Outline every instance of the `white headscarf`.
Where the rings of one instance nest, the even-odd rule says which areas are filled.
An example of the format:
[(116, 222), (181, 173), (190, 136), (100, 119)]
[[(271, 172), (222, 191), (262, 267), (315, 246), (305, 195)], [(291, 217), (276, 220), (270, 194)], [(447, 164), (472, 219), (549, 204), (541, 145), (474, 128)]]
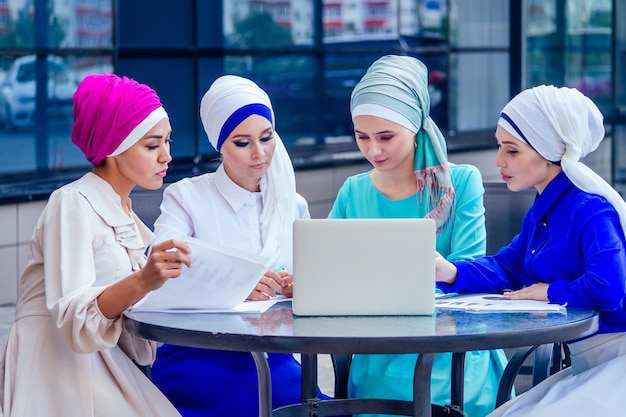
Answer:
[[(223, 142), (246, 115), (259, 114), (267, 118), (275, 129), (275, 117), (269, 97), (258, 85), (248, 79), (232, 75), (227, 75), (217, 78), (201, 100), (200, 115), (205, 131), (212, 146), (219, 152)], [(275, 261), (279, 246), (286, 245), (284, 237), (290, 235), (295, 215), (295, 177), (292, 163), (281, 139), (275, 130), (274, 135), (276, 146), (270, 165), (260, 182), (260, 188), (263, 194), (263, 209), (260, 222), (264, 245), (261, 254)], [(286, 247), (283, 254), (292, 253)], [(287, 265), (291, 265), (291, 260), (286, 258)]]
[(603, 179), (579, 160), (598, 147), (605, 134), (602, 114), (592, 101), (576, 89), (542, 85), (521, 92), (508, 103), (502, 111), (498, 124), (518, 139), (527, 143), (546, 159), (554, 163), (559, 163), (567, 176), (577, 187), (586, 192), (603, 196), (614, 206), (619, 215), (622, 228), (626, 235), (626, 204), (621, 196)]

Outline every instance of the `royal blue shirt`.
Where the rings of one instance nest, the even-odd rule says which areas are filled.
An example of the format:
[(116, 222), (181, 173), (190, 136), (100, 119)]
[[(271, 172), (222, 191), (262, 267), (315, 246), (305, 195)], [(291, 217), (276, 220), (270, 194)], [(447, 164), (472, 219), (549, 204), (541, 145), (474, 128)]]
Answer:
[(439, 288), (446, 292), (497, 292), (507, 289), (518, 289), (540, 282), (549, 283), (548, 292), (549, 301), (573, 308), (600, 310), (600, 333), (605, 333), (626, 331), (626, 307), (623, 302), (626, 297), (626, 247), (623, 233), (616, 210), (602, 197), (584, 192), (577, 188), (564, 173), (560, 173), (535, 200), (524, 219), (521, 231), (508, 246), (503, 248), (495, 255), (471, 261), (455, 261), (458, 271), (457, 279), (454, 285), (438, 283)]

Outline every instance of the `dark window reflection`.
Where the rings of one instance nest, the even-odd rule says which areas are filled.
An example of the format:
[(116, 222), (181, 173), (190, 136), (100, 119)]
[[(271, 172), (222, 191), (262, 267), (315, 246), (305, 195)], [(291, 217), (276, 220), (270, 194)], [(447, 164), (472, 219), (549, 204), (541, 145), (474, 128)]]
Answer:
[(612, 85), (611, 78), (612, 56), (612, 5), (611, 1), (580, 2), (568, 1), (568, 8), (558, 8), (555, 0), (544, 1), (532, 0), (527, 6), (527, 85), (552, 84), (558, 86), (575, 87), (594, 100), (603, 112), (608, 113), (612, 112)]
[(275, 2), (267, 1), (260, 1), (224, 0), (223, 5), (224, 46), (244, 49), (284, 47), (294, 45), (311, 45), (313, 41), (313, 2), (288, 0)]
[(35, 43), (34, 8), (32, 0), (28, 0), (24, 2), (15, 2), (7, 0), (0, 0), (0, 48), (5, 47), (10, 48), (25, 47), (34, 47)]
[(313, 57), (309, 56), (294, 55), (281, 57), (274, 56), (262, 57), (229, 57), (225, 60), (224, 73), (233, 73), (253, 80), (267, 92), (272, 102), (275, 113), (277, 129), (286, 146), (307, 144), (311, 144), (312, 132), (319, 123), (316, 123), (315, 76)]

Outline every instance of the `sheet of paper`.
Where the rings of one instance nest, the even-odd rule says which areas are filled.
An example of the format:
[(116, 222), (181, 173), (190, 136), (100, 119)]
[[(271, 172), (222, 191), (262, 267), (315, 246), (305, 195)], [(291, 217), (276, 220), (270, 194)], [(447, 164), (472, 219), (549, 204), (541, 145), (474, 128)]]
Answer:
[(504, 312), (508, 311), (512, 312), (521, 311), (553, 311), (558, 312), (564, 310), (563, 306), (546, 302), (533, 300), (506, 300), (502, 294), (467, 294), (459, 295), (455, 294), (450, 296), (437, 297), (435, 301), (436, 308), (451, 309), (457, 309), (471, 311), (497, 311)]
[(223, 309), (221, 308), (170, 308), (148, 307), (143, 306), (133, 307), (134, 310), (141, 311), (177, 313), (244, 313), (259, 314), (266, 311), (276, 303), (288, 300), (281, 296), (269, 300), (259, 301), (246, 301), (232, 308)]
[(183, 272), (178, 278), (170, 279), (160, 288), (150, 293), (136, 304), (133, 309), (146, 311), (183, 310), (222, 311), (241, 307), (247, 297), (266, 271), (267, 259), (261, 256), (219, 246), (193, 238), (188, 237), (183, 240), (189, 245), (192, 251), (191, 256), (192, 268), (183, 267)]

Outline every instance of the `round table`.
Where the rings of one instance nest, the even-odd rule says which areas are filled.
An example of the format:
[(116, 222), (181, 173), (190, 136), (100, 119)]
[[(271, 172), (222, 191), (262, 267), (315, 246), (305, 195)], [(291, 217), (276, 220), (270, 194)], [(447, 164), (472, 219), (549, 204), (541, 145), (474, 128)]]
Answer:
[[(259, 377), (260, 416), (327, 416), (344, 413), (382, 412), (387, 409), (400, 415), (430, 416), (432, 412), (430, 401), (430, 374), (435, 352), (452, 352), (458, 354), (460, 374), (461, 383), (452, 388), (453, 405), (457, 410), (462, 404), (462, 356), (466, 351), (529, 346), (573, 340), (593, 334), (598, 330), (598, 314), (593, 311), (564, 309), (560, 312), (471, 312), (457, 310), (439, 309), (431, 316), (378, 316), (302, 317), (293, 315), (290, 301), (283, 301), (261, 314), (235, 313), (199, 313), (126, 311), (124, 319), (126, 328), (133, 334), (144, 338), (172, 344), (213, 349), (247, 351), (253, 353)], [(316, 354), (367, 354), (420, 353), (414, 379), (414, 399), (412, 403), (388, 400), (315, 400), (317, 393)], [(272, 411), (270, 374), (264, 352), (302, 353), (303, 363), (303, 403)]]

